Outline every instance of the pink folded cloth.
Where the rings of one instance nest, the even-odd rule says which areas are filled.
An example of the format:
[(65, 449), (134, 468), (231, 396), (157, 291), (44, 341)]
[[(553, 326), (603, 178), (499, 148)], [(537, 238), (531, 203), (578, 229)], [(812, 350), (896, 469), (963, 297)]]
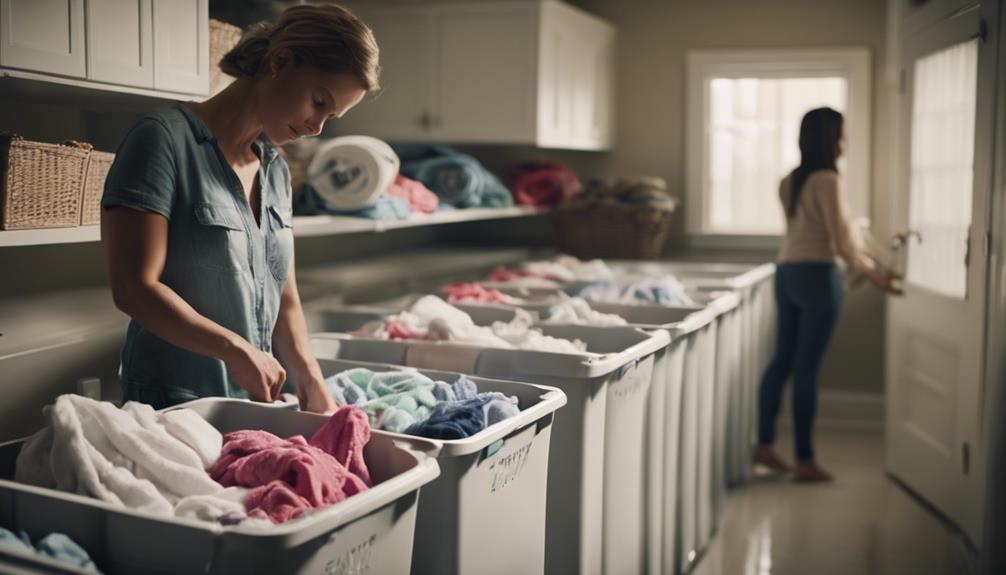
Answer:
[(299, 435), (284, 440), (268, 432), (260, 430), (243, 430), (225, 434), (221, 456), (209, 471), (212, 478), (225, 487), (239, 486), (251, 489), (244, 502), (247, 513), (252, 517), (266, 518), (277, 524), (301, 516), (307, 509), (324, 507), (341, 501), (370, 487), (371, 479), (363, 458), (363, 449), (371, 436), (367, 415), (355, 406), (343, 406), (312, 437), (309, 442)]
[(516, 305), (524, 302), (519, 298), (507, 295), (496, 289), (487, 289), (479, 283), (471, 282), (456, 282), (441, 288), (441, 292), (445, 294), (447, 301), (452, 304), (461, 303), (486, 303)]
[(432, 213), (437, 211), (439, 204), (439, 199), (437, 195), (420, 182), (405, 177), (399, 174), (388, 188), (387, 193), (392, 196), (408, 201), (413, 211), (423, 213)]
[(498, 282), (507, 282), (518, 279), (528, 277), (555, 280), (560, 279), (550, 275), (522, 269), (520, 270), (513, 270), (509, 269), (504, 265), (500, 265), (493, 269), (488, 278), (489, 281)]

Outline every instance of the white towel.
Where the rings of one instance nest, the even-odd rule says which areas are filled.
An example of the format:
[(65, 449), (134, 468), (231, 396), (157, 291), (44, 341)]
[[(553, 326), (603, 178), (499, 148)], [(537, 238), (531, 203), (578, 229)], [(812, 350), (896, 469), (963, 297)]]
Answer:
[(547, 315), (544, 323), (586, 325), (602, 327), (619, 326), (627, 325), (627, 321), (618, 315), (605, 313), (594, 310), (587, 301), (581, 298), (575, 297), (563, 301), (551, 306), (543, 316)]
[(369, 136), (344, 136), (329, 140), (318, 148), (309, 166), (307, 177), (309, 182), (323, 199), (333, 208), (342, 211), (356, 211), (373, 205), (392, 183), (399, 171), (400, 162), (398, 157), (387, 143)]
[(465, 343), (493, 348), (535, 350), (563, 353), (583, 353), (587, 345), (578, 340), (568, 340), (545, 336), (540, 330), (533, 327), (534, 319), (530, 312), (517, 308), (515, 318), (509, 322), (496, 321), (490, 326), (477, 326), (470, 315), (434, 295), (426, 295), (419, 299), (406, 311), (387, 317), (384, 322), (370, 322), (355, 333), (359, 335), (383, 338), (389, 337), (386, 327), (388, 321), (396, 322), (418, 338)]
[(50, 425), (27, 440), (18, 458), (15, 477), (16, 481), (90, 496), (113, 504), (160, 515), (176, 515), (232, 523), (243, 518), (243, 495), (225, 489), (210, 478), (205, 470), (220, 455), (222, 435), (197, 414), (188, 410), (157, 413), (148, 405), (129, 401), (121, 410), (111, 404), (76, 395), (61, 395), (44, 413)]

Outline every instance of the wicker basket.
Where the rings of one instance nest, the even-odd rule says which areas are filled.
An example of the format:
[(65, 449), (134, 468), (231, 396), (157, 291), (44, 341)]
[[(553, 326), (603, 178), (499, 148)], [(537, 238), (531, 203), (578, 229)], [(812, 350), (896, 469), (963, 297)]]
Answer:
[(223, 56), (235, 46), (240, 41), (242, 34), (241, 28), (215, 19), (209, 19), (209, 58), (211, 70), (210, 87), (210, 95), (216, 94), (232, 82), (233, 78), (223, 73), (219, 67), (219, 63)]
[(654, 259), (661, 255), (670, 229), (672, 212), (645, 207), (625, 207), (617, 205), (595, 205), (587, 208), (557, 210), (552, 217), (554, 235), (559, 250), (583, 259), (601, 258)]
[(29, 141), (13, 134), (0, 134), (0, 210), (2, 214), (0, 229), (6, 230), (73, 227), (80, 225), (83, 184), (91, 145), (71, 141), (60, 145)]
[(92, 150), (89, 156), (84, 183), (80, 225), (96, 225), (100, 223), (101, 203), (105, 180), (115, 156), (111, 153)]

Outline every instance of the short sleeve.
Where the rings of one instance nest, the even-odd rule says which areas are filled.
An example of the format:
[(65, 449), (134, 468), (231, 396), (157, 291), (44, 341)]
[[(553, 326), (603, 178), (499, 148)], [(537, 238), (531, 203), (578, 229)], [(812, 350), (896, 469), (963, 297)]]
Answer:
[(156, 212), (170, 219), (174, 198), (177, 171), (170, 132), (163, 123), (153, 118), (144, 118), (129, 131), (120, 145), (106, 179), (102, 200), (102, 207), (124, 206), (142, 211)]

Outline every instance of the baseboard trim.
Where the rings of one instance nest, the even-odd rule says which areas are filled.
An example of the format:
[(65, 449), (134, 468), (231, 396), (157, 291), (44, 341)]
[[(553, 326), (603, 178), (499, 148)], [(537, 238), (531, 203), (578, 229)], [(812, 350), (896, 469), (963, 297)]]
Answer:
[[(821, 429), (830, 429), (868, 431), (883, 431), (885, 418), (884, 394), (878, 393), (854, 392), (834, 390), (821, 390), (818, 396), (818, 408), (814, 426)], [(780, 412), (779, 423), (781, 427), (788, 428), (792, 426), (789, 395), (787, 392)]]

